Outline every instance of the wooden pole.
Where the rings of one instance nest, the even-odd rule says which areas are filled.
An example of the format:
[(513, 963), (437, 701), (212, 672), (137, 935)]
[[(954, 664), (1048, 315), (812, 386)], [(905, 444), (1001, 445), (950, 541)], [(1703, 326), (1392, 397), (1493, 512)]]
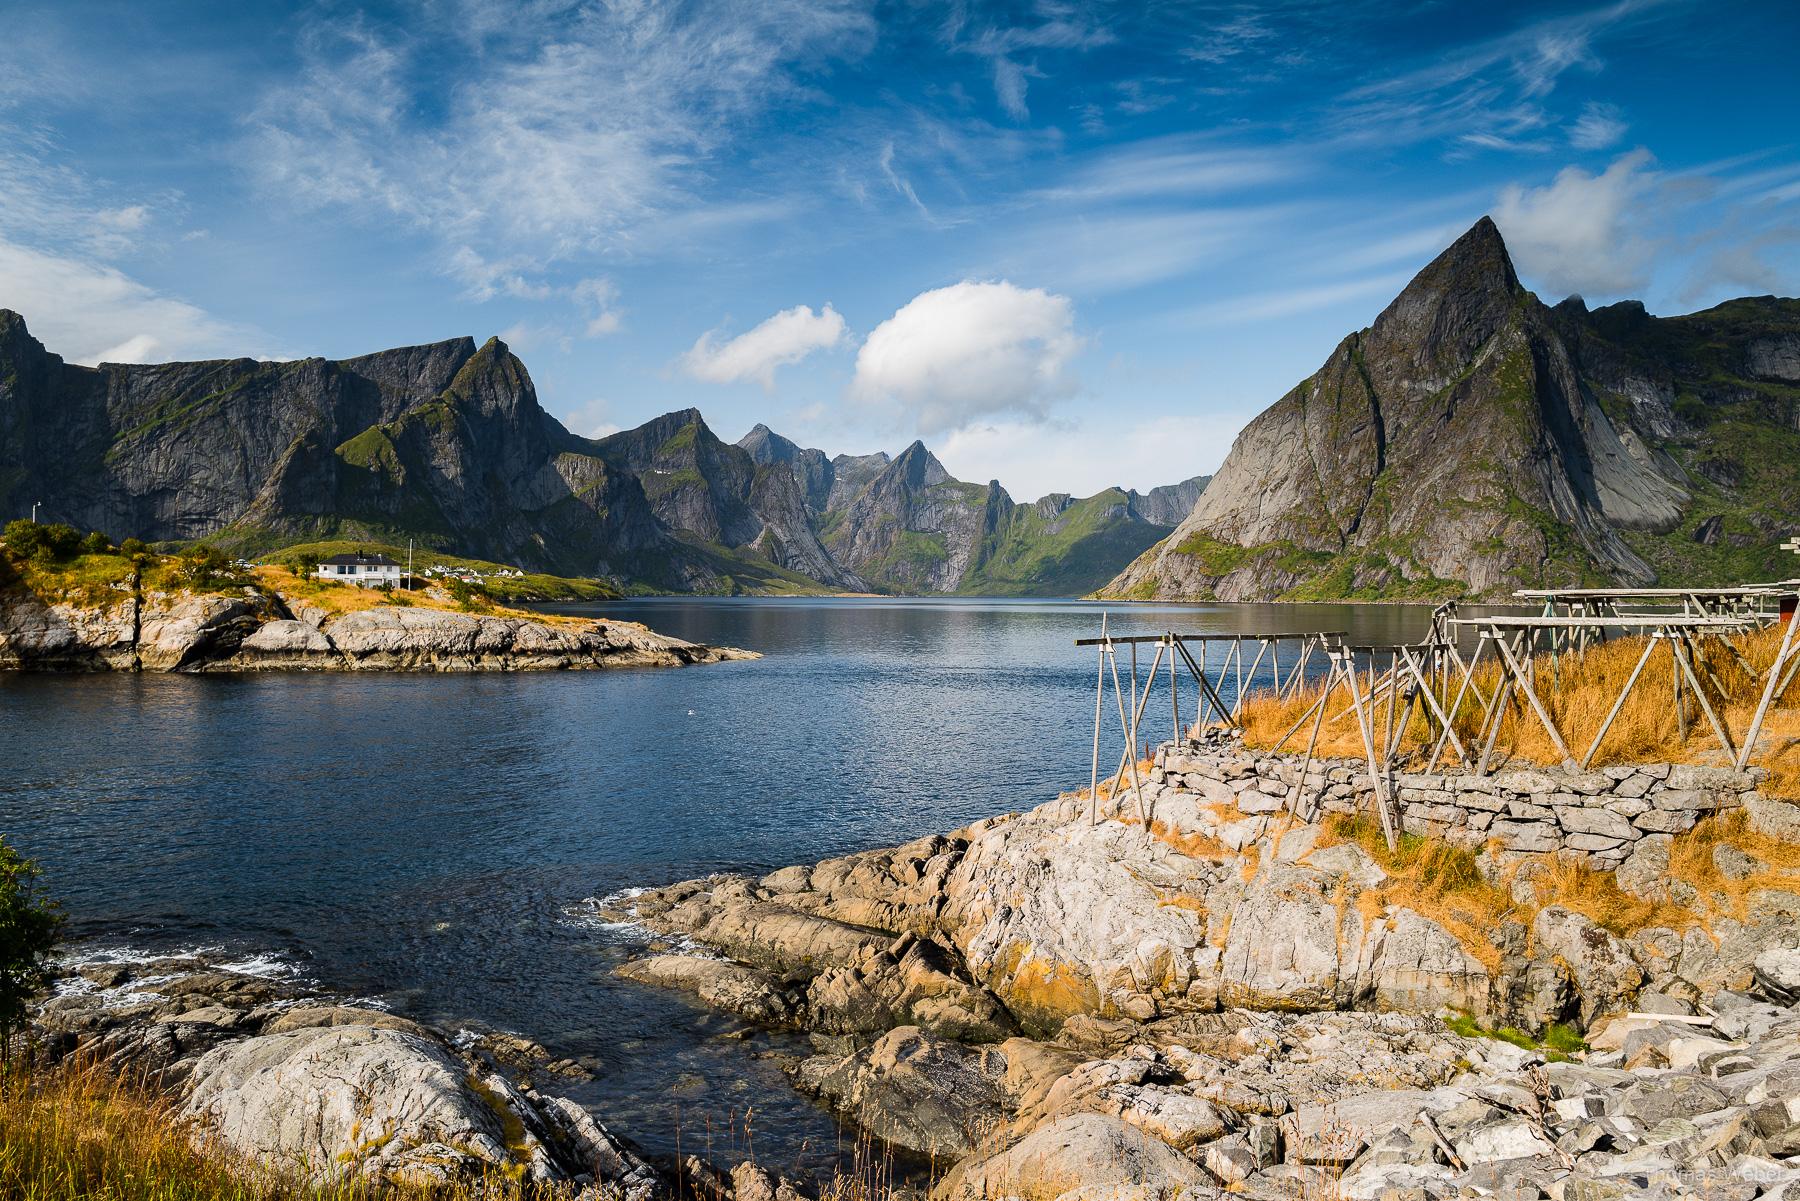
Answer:
[(1576, 764), (1553, 720), (1528, 680), (1524, 679), (1524, 672), (1508, 647), (1501, 641), (1498, 648), (1519, 681), (1519, 687), (1551, 738), (1553, 743), (1562, 756), (1566, 767), (1572, 771), (1577, 769)]
[(1672, 697), (1678, 724), (1678, 736), (1683, 743), (1687, 738), (1687, 723), (1682, 690), (1682, 677), (1678, 665), (1679, 657), (1673, 637), (1669, 641), (1671, 657)]
[(1417, 663), (1408, 649), (1402, 648), (1408, 666), (1423, 693), (1425, 705), (1449, 737), (1455, 748), (1460, 759), (1466, 763), (1467, 757), (1459, 740), (1450, 728), (1449, 720), (1425, 679), (1427, 668)]
[(1148, 810), (1143, 798), (1137, 770), (1136, 749), (1138, 745), (1137, 738), (1141, 720), (1153, 689), (1157, 671), (1165, 649), (1164, 644), (1159, 644), (1149, 672), (1141, 698), (1133, 696), (1135, 705), (1130, 725), (1129, 742), (1132, 752), (1131, 764), (1134, 792), (1138, 804), (1140, 818), (1148, 830), (1150, 822)]
[[(1259, 640), (1260, 647), (1259, 652), (1252, 664), (1249, 672), (1249, 676), (1252, 686), (1254, 686), (1254, 677), (1270, 645), (1267, 640)], [(1242, 676), (1240, 675), (1239, 693), (1236, 699), (1236, 711), (1234, 715), (1241, 714), (1244, 697), (1242, 682)]]
[(1644, 650), (1623, 688), (1597, 732), (1591, 746), (1579, 763), (1584, 772), (1592, 762), (1606, 733), (1621, 711), (1630, 692), (1655, 649), (1656, 641), (1664, 635), (1660, 630), (1651, 634)]
[[(1115, 699), (1121, 724), (1121, 731), (1126, 743), (1124, 761), (1129, 767), (1134, 789), (1138, 787), (1136, 764), (1135, 732), (1126, 715), (1122, 689), (1117, 668), (1116, 655), (1109, 648), (1108, 659), (1113, 680)], [(1142, 804), (1140, 791), (1138, 799), (1141, 813)]]
[(1476, 776), (1485, 776), (1515, 683), (1514, 676), (1503, 667), (1503, 680), (1496, 692), (1494, 702), (1483, 724), (1484, 744), (1481, 756), (1476, 766)]
[[(1183, 643), (1177, 642), (1175, 648), (1187, 662), (1199, 685), (1203, 697), (1210, 698), (1210, 703), (1214, 704), (1223, 718), (1228, 710), (1205, 674), (1203, 662), (1197, 664)], [(1202, 642), (1202, 655), (1204, 655), (1205, 643)]]
[(1768, 681), (1734, 764), (1735, 768), (1740, 771), (1744, 770), (1752, 753), (1770, 705), (1785, 687), (1781, 680), (1783, 670), (1794, 641), (1795, 627), (1800, 624), (1800, 613), (1789, 619), (1775, 659), (1771, 665), (1768, 675)]
[(1677, 661), (1704, 715), (1708, 720), (1724, 751), (1735, 758), (1736, 750), (1722, 721), (1705, 695), (1687, 652), (1684, 638), (1677, 637), (1675, 652)]
[(1103, 611), (1101, 636), (1103, 641), (1097, 647), (1097, 671), (1090, 793), (1090, 825), (1097, 824), (1098, 788), (1098, 770), (1105, 664), (1105, 639), (1107, 635), (1107, 614)]
[(1294, 795), (1289, 804), (1289, 808), (1303, 821), (1311, 821), (1314, 807), (1306, 803), (1305, 786), (1311, 760), (1316, 747), (1323, 723), (1324, 707), (1324, 697), (1313, 707), (1314, 723), (1303, 759)]
[[(1177, 746), (1181, 745), (1184, 741), (1181, 729), (1177, 671), (1174, 653), (1170, 653), (1168, 657), (1169, 676), (1171, 692), (1172, 732), (1172, 739)], [(1173, 635), (1171, 631), (1171, 647), (1173, 643)]]
[(1365, 747), (1367, 762), (1371, 775), (1371, 785), (1376, 801), (1379, 817), (1387, 844), (1390, 851), (1397, 849), (1397, 833), (1388, 807), (1384, 775), (1377, 763), (1374, 745), (1373, 715), (1365, 710), (1357, 683), (1353, 652), (1346, 650), (1347, 666), (1346, 676), (1348, 680)]
[(1270, 749), (1269, 754), (1273, 755), (1312, 717), (1315, 710), (1322, 710), (1328, 698), (1328, 693), (1322, 693), (1320, 697), (1309, 707)]
[[(1460, 655), (1456, 655), (1456, 660), (1463, 668), (1463, 678), (1455, 698), (1448, 712), (1446, 727), (1455, 720), (1465, 697), (1472, 685), (1473, 670), (1487, 646), (1489, 640), (1488, 631), (1483, 630), (1476, 651), (1467, 664), (1463, 666)], [(1427, 763), (1427, 773), (1434, 770), (1444, 744), (1444, 738), (1440, 737)], [(1486, 697), (1475, 688), (1484, 712), (1484, 720), (1477, 737), (1485, 730)], [(1465, 767), (1469, 765), (1465, 750), (1458, 750)]]

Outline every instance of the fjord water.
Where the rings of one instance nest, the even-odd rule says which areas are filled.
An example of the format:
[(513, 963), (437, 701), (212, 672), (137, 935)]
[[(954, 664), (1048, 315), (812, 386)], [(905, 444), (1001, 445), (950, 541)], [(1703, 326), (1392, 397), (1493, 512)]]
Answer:
[[(951, 829), (976, 818), (1034, 805), (1087, 782), (1094, 694), (1094, 653), (1071, 644), (1098, 631), (1099, 604), (1035, 601), (654, 599), (572, 610), (640, 621), (681, 638), (760, 650), (764, 660), (684, 669), (504, 675), (0, 676), (0, 834), (42, 862), (79, 938), (149, 950), (207, 946), (284, 957), (327, 988), (374, 998), (426, 1022), (512, 1030), (595, 1064), (599, 1078), (566, 1090), (655, 1152), (720, 1147), (754, 1106), (755, 1151), (768, 1162), (824, 1169), (837, 1157), (835, 1124), (789, 1092), (774, 1057), (805, 1050), (798, 1037), (719, 1038), (738, 1024), (612, 975), (637, 936), (588, 917), (586, 899), (717, 871), (753, 872)], [(1113, 633), (1343, 630), (1368, 643), (1421, 637), (1427, 611), (1400, 606), (1108, 606)], [(1167, 737), (1167, 699), (1149, 709), (1147, 739)]]

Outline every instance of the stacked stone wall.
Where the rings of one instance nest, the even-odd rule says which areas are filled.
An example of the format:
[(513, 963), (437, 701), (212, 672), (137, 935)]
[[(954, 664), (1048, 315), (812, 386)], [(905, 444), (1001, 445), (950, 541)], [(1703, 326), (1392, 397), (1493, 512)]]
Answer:
[[(1482, 777), (1466, 772), (1396, 773), (1391, 779), (1406, 831), (1474, 847), (1492, 844), (1511, 852), (1547, 854), (1580, 853), (1595, 867), (1614, 868), (1628, 858), (1639, 840), (1650, 834), (1680, 834), (1713, 813), (1738, 808), (1756, 797), (1762, 771), (1647, 762), (1576, 773), (1550, 768), (1499, 771)], [(1301, 757), (1259, 755), (1236, 744), (1208, 745), (1191, 743), (1181, 748), (1166, 743), (1157, 751), (1149, 782), (1157, 788), (1191, 792), (1251, 814), (1271, 814), (1286, 809), (1301, 769)], [(1325, 814), (1374, 813), (1374, 791), (1367, 765), (1356, 760), (1314, 759), (1307, 773), (1306, 795)]]

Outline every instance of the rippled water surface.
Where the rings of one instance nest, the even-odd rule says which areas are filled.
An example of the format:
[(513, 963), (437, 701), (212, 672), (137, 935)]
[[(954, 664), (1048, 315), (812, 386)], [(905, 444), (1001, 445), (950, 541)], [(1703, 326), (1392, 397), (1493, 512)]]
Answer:
[[(286, 955), (327, 987), (375, 997), (426, 1021), (507, 1028), (597, 1063), (599, 1079), (569, 1090), (654, 1151), (695, 1150), (755, 1106), (756, 1151), (769, 1160), (823, 1167), (836, 1152), (834, 1123), (789, 1092), (772, 1056), (804, 1049), (794, 1037), (719, 1038), (736, 1024), (612, 975), (634, 936), (581, 917), (583, 899), (720, 870), (752, 872), (941, 831), (1087, 783), (1095, 661), (1071, 641), (1096, 632), (1100, 606), (1077, 602), (666, 599), (580, 610), (643, 621), (666, 634), (763, 651), (764, 660), (676, 670), (462, 676), (354, 675), (0, 677), (0, 833), (43, 862), (81, 937), (146, 948), (206, 946)], [(1111, 606), (1113, 632), (1345, 629), (1363, 642), (1419, 638), (1427, 621), (1423, 609), (1373, 606)], [(1147, 736), (1166, 737), (1167, 708)]]

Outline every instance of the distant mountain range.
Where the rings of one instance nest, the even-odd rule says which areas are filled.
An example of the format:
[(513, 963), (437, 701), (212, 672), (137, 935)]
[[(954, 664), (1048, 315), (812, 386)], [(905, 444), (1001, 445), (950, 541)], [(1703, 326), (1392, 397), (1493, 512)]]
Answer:
[(1520, 284), (1496, 225), (1484, 218), (1420, 273), (1368, 328), (1346, 336), (1323, 366), (1247, 426), (1188, 517), (1103, 589), (1105, 595), (1147, 599), (1283, 599), (1501, 597), (1520, 586), (1716, 584), (1799, 575), (1795, 558), (1777, 547), (1800, 523), (1800, 301), (1773, 297), (1738, 299), (1692, 315), (1657, 319), (1634, 301), (1589, 311), (1578, 296), (1548, 308)]
[(649, 590), (770, 593), (826, 590), (1074, 596), (1092, 591), (1173, 528), (1195, 505), (1206, 477), (1143, 493), (1112, 489), (1082, 500), (1059, 494), (1020, 506), (998, 485), (957, 482), (919, 442), (897, 455), (827, 457), (759, 426), (735, 446), (719, 441), (696, 410), (679, 411), (597, 441), (573, 435), (541, 408), (524, 364), (496, 338), (479, 347), (467, 338), (336, 361), (259, 362), (250, 359), (88, 368), (67, 364), (32, 338), (19, 314), (0, 309), (0, 514), (23, 514), (41, 500), (41, 518), (162, 543), (204, 539), (245, 554), (322, 538), (404, 542), (569, 576), (594, 576)]

